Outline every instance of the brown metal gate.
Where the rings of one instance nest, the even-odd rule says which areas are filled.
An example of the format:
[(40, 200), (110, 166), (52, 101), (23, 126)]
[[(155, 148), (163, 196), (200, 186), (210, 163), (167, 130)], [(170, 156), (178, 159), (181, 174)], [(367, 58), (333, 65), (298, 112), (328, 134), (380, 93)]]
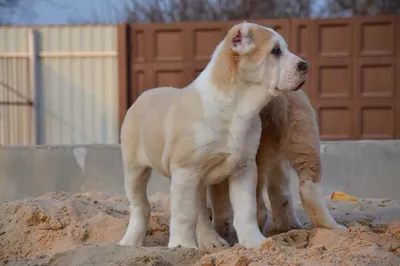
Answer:
[[(291, 50), (307, 60), (311, 64), (310, 78), (305, 88), (319, 117), (321, 139), (389, 139), (400, 138), (400, 14), (390, 16), (341, 18), (337, 19), (298, 19), (264, 20), (255, 22), (276, 29), (287, 41)], [(139, 94), (148, 89), (160, 86), (170, 86), (183, 87), (193, 80), (207, 64), (212, 52), (230, 27), (239, 21), (224, 22), (132, 24), (120, 26), (120, 122), (129, 105), (133, 103)]]

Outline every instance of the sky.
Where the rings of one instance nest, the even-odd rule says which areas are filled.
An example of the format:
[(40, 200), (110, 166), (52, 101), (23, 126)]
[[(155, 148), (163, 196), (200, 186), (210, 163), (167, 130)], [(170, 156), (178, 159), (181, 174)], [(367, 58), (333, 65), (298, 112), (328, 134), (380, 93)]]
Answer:
[[(93, 17), (93, 12), (100, 14), (109, 14), (110, 6), (118, 8), (123, 8), (125, 0), (32, 0), (28, 2), (33, 4), (27, 8), (32, 11), (32, 16), (17, 14), (13, 16), (13, 24), (70, 24), (72, 19), (76, 22), (81, 23), (88, 22), (84, 19), (89, 19)], [(325, 0), (319, 0), (317, 2), (322, 2)], [(22, 0), (26, 3), (29, 1)]]
[(122, 6), (125, 0), (32, 0), (33, 4), (29, 8), (32, 12), (32, 16), (28, 16), (17, 14), (13, 17), (13, 23), (18, 24), (67, 24), (71, 22), (71, 19), (77, 19), (92, 18), (93, 10), (97, 10), (94, 12), (101, 14), (105, 14), (109, 8), (110, 4)]

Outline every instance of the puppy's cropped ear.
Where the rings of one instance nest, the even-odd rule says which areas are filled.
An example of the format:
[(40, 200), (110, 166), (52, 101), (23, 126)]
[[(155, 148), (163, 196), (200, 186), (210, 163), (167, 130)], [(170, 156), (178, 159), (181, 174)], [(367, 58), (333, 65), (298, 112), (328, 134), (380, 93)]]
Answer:
[(247, 23), (243, 23), (236, 31), (231, 41), (232, 51), (237, 53), (241, 55), (245, 55), (252, 51), (256, 46), (255, 44), (254, 37), (249, 25)]

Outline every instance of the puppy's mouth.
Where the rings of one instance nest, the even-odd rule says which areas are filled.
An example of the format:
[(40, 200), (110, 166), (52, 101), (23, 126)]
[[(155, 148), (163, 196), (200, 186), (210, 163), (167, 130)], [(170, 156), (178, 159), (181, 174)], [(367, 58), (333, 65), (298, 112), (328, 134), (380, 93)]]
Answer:
[(305, 83), (305, 81), (304, 81), (300, 83), (293, 91), (298, 91)]
[[(297, 91), (302, 88), (306, 81), (305, 80), (303, 81), (296, 87), (294, 89), (290, 89), (284, 90), (283, 91)], [(277, 87), (276, 86), (275, 90), (280, 91), (282, 91), (282, 90)]]

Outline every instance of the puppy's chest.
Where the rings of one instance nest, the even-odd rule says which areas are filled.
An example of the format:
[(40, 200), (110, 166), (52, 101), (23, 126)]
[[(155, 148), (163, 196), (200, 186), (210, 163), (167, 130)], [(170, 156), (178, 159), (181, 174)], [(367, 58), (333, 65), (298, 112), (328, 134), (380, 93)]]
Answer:
[(198, 125), (195, 131), (195, 142), (198, 149), (206, 148), (207, 150), (220, 151), (226, 153), (240, 153), (246, 149), (246, 143), (248, 139), (250, 133), (246, 125), (239, 121), (220, 121), (215, 121), (204, 122)]
[(228, 121), (217, 120), (201, 123), (197, 128), (195, 135), (195, 142), (198, 150), (203, 157), (215, 157), (219, 158), (218, 164), (224, 164), (224, 167), (234, 168), (241, 159), (246, 158), (257, 151), (261, 129), (261, 122), (256, 119), (248, 121), (239, 118)]

